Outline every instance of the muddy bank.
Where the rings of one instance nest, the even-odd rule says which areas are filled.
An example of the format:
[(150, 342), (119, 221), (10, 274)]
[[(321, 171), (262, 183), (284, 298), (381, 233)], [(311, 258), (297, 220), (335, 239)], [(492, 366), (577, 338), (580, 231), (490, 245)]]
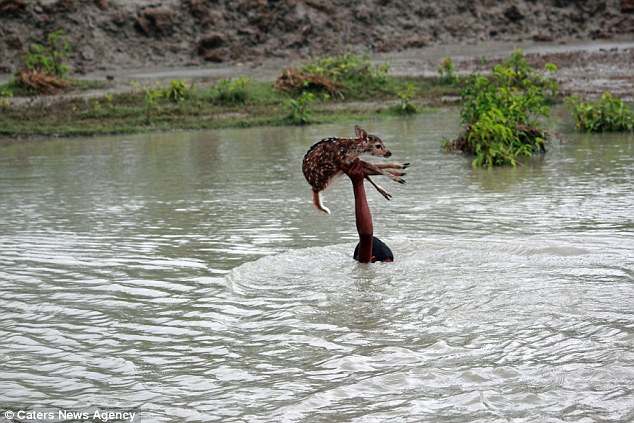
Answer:
[(561, 85), (559, 92), (562, 96), (577, 94), (587, 98), (596, 99), (607, 90), (625, 101), (634, 101), (634, 42), (632, 36), (627, 40), (613, 40), (541, 42), (526, 41), (522, 42), (483, 42), (473, 46), (461, 44), (455, 45), (445, 45), (404, 51), (397, 54), (384, 54), (377, 56), (390, 62), (390, 74), (402, 76), (436, 76), (438, 65), (444, 56), (448, 56), (452, 58), (457, 74), (466, 75), (476, 72), (486, 73), (492, 65), (508, 58), (514, 48), (521, 48), (532, 67), (539, 70), (547, 63), (554, 63), (559, 68), (554, 76)]
[[(372, 56), (374, 64), (389, 63), (389, 74), (393, 76), (421, 76), (432, 77), (438, 75), (438, 65), (444, 57), (451, 57), (456, 69), (456, 74), (465, 76), (475, 72), (488, 73), (493, 64), (508, 59), (514, 48), (521, 48), (532, 67), (540, 69), (547, 63), (554, 63), (559, 69), (554, 76), (560, 84), (560, 96), (578, 95), (590, 99), (598, 99), (603, 92), (608, 91), (624, 101), (634, 102), (634, 41), (599, 41), (562, 43), (558, 42), (482, 42), (477, 45), (451, 44), (409, 49), (395, 53), (380, 53)], [(284, 68), (297, 64), (298, 59), (268, 58), (259, 63), (210, 63), (193, 66), (160, 66), (144, 68), (124, 68), (113, 70), (100, 70), (81, 75), (74, 75), (74, 78), (92, 81), (103, 81), (104, 87), (63, 93), (52, 96), (23, 97), (17, 96), (8, 100), (15, 106), (47, 104), (73, 98), (91, 99), (110, 94), (133, 92), (132, 80), (144, 84), (152, 84), (157, 81), (167, 86), (174, 79), (190, 81), (200, 88), (216, 83), (220, 79), (246, 76), (257, 81), (274, 81)], [(11, 74), (0, 74), (0, 84), (14, 78)], [(458, 99), (453, 97), (444, 100), (452, 102)], [(429, 106), (437, 105), (437, 98)]]
[(0, 55), (4, 72), (12, 72), (19, 64), (20, 58), (32, 43), (44, 41), (46, 34), (59, 29), (66, 30), (75, 49), (73, 59), (75, 72), (82, 73), (123, 68), (201, 65), (208, 62), (229, 64), (238, 62), (259, 63), (268, 58), (297, 58), (320, 54), (333, 54), (347, 47), (381, 53), (452, 44), (477, 44), (490, 41), (514, 42), (607, 39), (634, 36), (634, 0), (556, 0), (538, 1), (518, 0), (502, 2), (492, 0), (428, 2), (412, 2), (408, 0), (371, 0), (360, 2), (337, 0), (224, 0), (0, 0)]

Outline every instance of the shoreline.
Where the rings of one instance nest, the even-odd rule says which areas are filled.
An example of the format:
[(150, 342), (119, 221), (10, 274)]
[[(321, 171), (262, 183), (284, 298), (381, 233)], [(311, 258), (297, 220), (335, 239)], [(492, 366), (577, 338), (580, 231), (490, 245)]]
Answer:
[[(139, 90), (129, 86), (132, 80), (143, 84), (168, 83), (177, 78), (194, 84), (201, 94), (220, 79), (247, 76), (260, 85), (271, 84), (284, 68), (296, 65), (303, 61), (272, 58), (258, 64), (216, 65), (188, 67), (133, 69), (124, 69), (113, 72), (96, 72), (78, 77), (77, 81), (95, 81), (102, 86), (54, 95), (18, 96), (9, 99), (0, 118), (0, 138), (3, 142), (39, 138), (152, 132), (163, 131), (289, 124), (284, 117), (282, 95), (268, 104), (235, 106), (220, 108), (200, 103), (198, 109), (183, 107), (178, 111), (173, 107), (168, 111), (175, 115), (150, 125), (142, 123), (142, 116), (129, 116), (123, 121), (108, 121), (103, 109), (107, 106), (104, 96), (110, 95), (123, 102), (122, 113), (135, 114), (132, 110), (124, 110), (133, 101), (129, 98), (139, 94)], [(603, 92), (610, 91), (625, 102), (632, 102), (634, 94), (634, 41), (627, 40), (567, 43), (482, 43), (477, 47), (461, 44), (443, 48), (431, 47), (376, 55), (370, 58), (373, 64), (389, 63), (389, 75), (403, 81), (422, 81), (438, 79), (438, 58), (452, 57), (457, 75), (462, 76), (475, 73), (485, 73), (498, 61), (508, 57), (513, 48), (521, 47), (530, 64), (539, 69), (548, 61), (559, 67), (555, 77), (561, 84), (559, 98), (576, 94), (594, 100)], [(399, 101), (395, 98), (359, 99), (319, 101), (314, 104), (312, 123), (325, 123), (348, 118), (353, 119), (389, 118), (396, 115), (389, 110)], [(445, 89), (441, 87), (433, 92), (419, 92), (412, 101), (419, 108), (432, 108), (456, 105), (459, 98), (457, 88)], [(19, 129), (18, 121), (28, 121), (36, 130), (30, 132)], [(71, 115), (78, 110), (82, 112), (81, 118), (90, 120), (90, 125), (83, 125)], [(57, 114), (57, 121), (51, 121), (51, 114)], [(480, 51), (488, 51), (488, 56), (479, 55)], [(143, 105), (137, 104), (138, 115)]]

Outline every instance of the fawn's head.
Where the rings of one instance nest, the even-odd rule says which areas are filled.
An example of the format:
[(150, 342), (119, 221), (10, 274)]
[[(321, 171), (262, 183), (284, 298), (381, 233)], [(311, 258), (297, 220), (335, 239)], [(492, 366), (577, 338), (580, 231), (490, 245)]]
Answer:
[(356, 125), (355, 128), (355, 132), (359, 140), (362, 141), (362, 149), (363, 153), (375, 156), (386, 157), (390, 157), (392, 153), (387, 149), (381, 139), (377, 136), (368, 134), (365, 130)]

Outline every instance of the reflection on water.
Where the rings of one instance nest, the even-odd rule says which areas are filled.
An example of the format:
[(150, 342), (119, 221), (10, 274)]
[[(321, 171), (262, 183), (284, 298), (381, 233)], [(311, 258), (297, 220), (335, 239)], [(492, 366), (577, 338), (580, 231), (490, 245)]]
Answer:
[(389, 244), (398, 260), (391, 264), (359, 265), (350, 259), (356, 238), (350, 185), (344, 178), (324, 194), (333, 216), (318, 215), (312, 208), (310, 190), (300, 171), (301, 157), (312, 143), (328, 135), (352, 135), (353, 124), (289, 128), (268, 128), (51, 141), (0, 145), (0, 334), (2, 338), (0, 408), (67, 407), (138, 407), (150, 421), (333, 421), (598, 420), (625, 421), (633, 419), (634, 246), (634, 138), (630, 135), (570, 135), (565, 143), (554, 142), (547, 156), (517, 169), (473, 170), (467, 159), (441, 153), (438, 140), (458, 132), (455, 110), (408, 120), (365, 123), (366, 129), (381, 136), (398, 160), (413, 162), (406, 186), (380, 181), (395, 197), (389, 202), (367, 187), (377, 235)]

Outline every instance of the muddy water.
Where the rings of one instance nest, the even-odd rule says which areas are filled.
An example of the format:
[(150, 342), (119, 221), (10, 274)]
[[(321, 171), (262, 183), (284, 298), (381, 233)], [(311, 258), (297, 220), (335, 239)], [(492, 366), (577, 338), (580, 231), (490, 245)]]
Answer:
[[(324, 195), (332, 217), (315, 213), (299, 165), (308, 145), (327, 135), (352, 135), (352, 124), (165, 134), (48, 141), (0, 146), (0, 375), (0, 408), (14, 411), (42, 407), (65, 409), (88, 407), (138, 409), (145, 421), (486, 421), (516, 419), (535, 421), (627, 421), (633, 419), (634, 345), (634, 138), (630, 135), (569, 135), (565, 143), (554, 142), (547, 156), (517, 169), (473, 170), (466, 158), (441, 153), (438, 140), (458, 132), (456, 111), (447, 110), (409, 120), (365, 123), (366, 128), (382, 137), (396, 158), (413, 162), (406, 186), (379, 180), (395, 197), (388, 203), (367, 185), (376, 234), (392, 247), (397, 261), (391, 264), (360, 265), (350, 259), (356, 238), (350, 184), (342, 179)], [(554, 129), (568, 132), (569, 121), (553, 122)]]

